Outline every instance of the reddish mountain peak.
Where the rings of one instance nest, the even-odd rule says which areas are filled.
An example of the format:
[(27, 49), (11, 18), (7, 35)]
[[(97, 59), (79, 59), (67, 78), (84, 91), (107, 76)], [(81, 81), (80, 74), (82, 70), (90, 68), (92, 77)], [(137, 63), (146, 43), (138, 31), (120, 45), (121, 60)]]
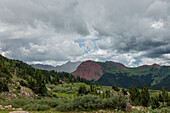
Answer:
[(97, 80), (102, 76), (103, 72), (103, 68), (99, 65), (93, 61), (89, 60), (86, 61), (81, 63), (76, 70), (77, 71), (75, 71), (72, 73), (75, 77), (80, 76), (80, 78), (84, 78), (88, 80)]
[(161, 66), (157, 64), (154, 64), (150, 65), (143, 65), (138, 67), (151, 67), (160, 69), (161, 67)]
[(156, 68), (160, 69), (161, 67), (161, 66), (157, 64), (152, 64), (154, 65), (150, 65), (150, 67)]
[[(115, 62), (111, 61), (106, 61), (105, 63), (108, 65), (106, 66), (110, 68), (117, 67), (121, 69), (125, 69), (126, 71), (127, 67), (126, 66), (120, 63)], [(110, 65), (111, 64), (113, 65)]]

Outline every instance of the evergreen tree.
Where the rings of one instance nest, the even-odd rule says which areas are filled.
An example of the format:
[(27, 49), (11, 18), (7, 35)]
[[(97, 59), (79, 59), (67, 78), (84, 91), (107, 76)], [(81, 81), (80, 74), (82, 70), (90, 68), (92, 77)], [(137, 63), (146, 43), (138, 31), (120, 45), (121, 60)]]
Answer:
[(46, 95), (47, 91), (47, 89), (45, 85), (46, 84), (45, 80), (44, 80), (40, 70), (37, 70), (36, 68), (35, 73), (32, 78), (30, 75), (28, 79), (29, 83), (29, 86), (35, 93), (43, 95)]
[(113, 89), (116, 91), (120, 91), (120, 89), (115, 85), (113, 85), (112, 88)]
[(90, 85), (90, 92), (94, 92), (94, 86), (91, 82)]
[(151, 99), (151, 103), (152, 109), (158, 108), (160, 106), (159, 102), (159, 98), (156, 96), (157, 97), (152, 97)]
[(146, 85), (145, 84), (142, 90), (141, 89), (141, 94), (140, 95), (141, 101), (140, 101), (142, 105), (147, 107), (149, 104), (150, 99), (150, 95), (148, 89)]
[(130, 98), (134, 105), (140, 105), (140, 94), (139, 90), (135, 87), (137, 86), (131, 86), (128, 90), (130, 94)]
[(78, 95), (83, 95), (88, 93), (87, 88), (88, 87), (84, 84), (81, 84), (79, 88), (78, 89)]
[(166, 89), (164, 88), (162, 88), (162, 96), (163, 102), (168, 102), (168, 92), (164, 90)]

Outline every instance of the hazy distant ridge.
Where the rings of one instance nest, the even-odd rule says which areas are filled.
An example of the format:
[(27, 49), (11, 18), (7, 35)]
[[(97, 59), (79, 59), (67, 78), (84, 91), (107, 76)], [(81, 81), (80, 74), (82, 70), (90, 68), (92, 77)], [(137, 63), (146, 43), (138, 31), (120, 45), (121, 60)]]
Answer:
[(54, 70), (58, 72), (64, 72), (62, 71), (70, 73), (75, 71), (77, 68), (81, 63), (80, 61), (76, 62), (72, 62), (68, 61), (67, 63), (59, 66), (54, 67), (56, 66), (47, 65), (39, 64), (32, 64), (31, 66), (38, 69), (49, 70)]

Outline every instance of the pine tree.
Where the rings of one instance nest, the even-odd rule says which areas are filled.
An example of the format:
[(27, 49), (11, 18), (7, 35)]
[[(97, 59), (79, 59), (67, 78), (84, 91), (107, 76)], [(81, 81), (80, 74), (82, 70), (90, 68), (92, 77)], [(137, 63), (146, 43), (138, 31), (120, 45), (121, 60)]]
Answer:
[(81, 84), (79, 88), (78, 89), (78, 95), (82, 95), (87, 94), (88, 90), (87, 92), (87, 86), (85, 84)]
[(150, 95), (148, 89), (146, 85), (144, 85), (143, 89), (141, 91), (141, 96), (140, 94), (141, 101), (140, 101), (142, 105), (147, 107), (149, 104), (150, 99)]
[(164, 88), (162, 88), (162, 96), (163, 102), (167, 102), (168, 100), (168, 92), (164, 90), (166, 89)]
[(158, 108), (160, 106), (159, 101), (159, 97), (155, 96), (157, 97), (152, 97), (151, 99), (151, 103), (152, 109)]
[(113, 85), (112, 88), (113, 89), (116, 91), (120, 91), (120, 89), (115, 85)]
[(138, 89), (137, 90), (136, 86), (131, 86), (128, 90), (130, 94), (130, 98), (134, 105), (139, 105), (140, 103), (140, 93)]

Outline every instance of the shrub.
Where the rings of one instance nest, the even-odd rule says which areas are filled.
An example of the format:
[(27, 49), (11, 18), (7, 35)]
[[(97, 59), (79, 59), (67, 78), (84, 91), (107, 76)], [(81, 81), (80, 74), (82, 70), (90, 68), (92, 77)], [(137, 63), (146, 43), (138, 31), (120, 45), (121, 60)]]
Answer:
[(116, 91), (120, 91), (120, 89), (115, 85), (113, 85), (112, 88), (113, 89)]
[(124, 96), (120, 95), (117, 96), (113, 96), (115, 97), (103, 99), (102, 104), (103, 108), (106, 109), (114, 109), (125, 110), (127, 103), (127, 102)]
[(127, 90), (123, 88), (122, 89), (122, 93), (125, 95), (127, 95)]
[(28, 87), (28, 82), (27, 81), (22, 79), (19, 79), (16, 81), (20, 82), (21, 85), (24, 86)]
[(19, 108), (25, 105), (30, 104), (34, 101), (33, 100), (27, 99), (13, 99), (15, 100), (10, 100), (12, 101), (2, 103), (2, 105), (11, 105), (15, 108)]
[(124, 96), (122, 95), (115, 96), (111, 98), (103, 99), (98, 96), (92, 95), (82, 95), (84, 96), (79, 96), (74, 98), (74, 100), (67, 102), (61, 102), (56, 108), (56, 110), (67, 112), (65, 111), (88, 111), (92, 110), (107, 109), (112, 109), (125, 110), (127, 103), (127, 102)]
[(57, 99), (41, 99), (36, 102), (39, 104), (48, 105), (49, 106), (54, 108), (54, 107), (58, 106), (61, 102), (61, 100)]
[(56, 108), (57, 111), (67, 112), (68, 111), (72, 111), (73, 109), (73, 103), (71, 102), (67, 103), (61, 102)]
[(35, 103), (33, 104), (28, 104), (24, 106), (23, 107), (24, 110), (33, 111), (46, 111), (50, 109), (51, 108), (47, 105), (44, 105)]
[(75, 109), (79, 111), (84, 110), (82, 111), (87, 110), (91, 110), (100, 109), (101, 107), (101, 105), (102, 101), (100, 97), (92, 95), (85, 95), (83, 96), (79, 96), (74, 98), (73, 103), (73, 109)]

